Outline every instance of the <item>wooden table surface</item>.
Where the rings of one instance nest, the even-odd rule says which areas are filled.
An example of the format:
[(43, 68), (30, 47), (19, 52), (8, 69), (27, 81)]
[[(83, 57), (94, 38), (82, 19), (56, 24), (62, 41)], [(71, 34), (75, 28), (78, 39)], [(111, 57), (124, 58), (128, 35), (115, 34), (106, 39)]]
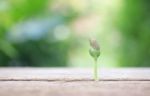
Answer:
[(100, 69), (99, 72), (99, 81), (93, 81), (92, 76), (92, 69), (70, 68), (0, 68), (0, 96), (79, 96), (131, 96), (150, 96), (150, 68), (129, 68), (109, 69)]

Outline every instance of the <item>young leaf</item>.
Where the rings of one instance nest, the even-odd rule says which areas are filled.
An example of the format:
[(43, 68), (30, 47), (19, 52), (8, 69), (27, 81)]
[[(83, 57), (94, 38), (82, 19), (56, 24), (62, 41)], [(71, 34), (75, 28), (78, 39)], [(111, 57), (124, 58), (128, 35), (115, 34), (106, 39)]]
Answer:
[(98, 79), (98, 72), (97, 68), (98, 70), (97, 60), (100, 55), (100, 47), (98, 43), (95, 39), (90, 39), (90, 48), (89, 52), (92, 57), (93, 57), (95, 62), (94, 67), (94, 80), (97, 81)]

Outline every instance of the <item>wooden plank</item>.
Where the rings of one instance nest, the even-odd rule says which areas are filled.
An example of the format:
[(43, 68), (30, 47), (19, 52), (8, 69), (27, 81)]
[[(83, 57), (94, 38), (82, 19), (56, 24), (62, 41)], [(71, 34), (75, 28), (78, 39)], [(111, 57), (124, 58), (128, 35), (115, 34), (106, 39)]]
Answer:
[(91, 79), (92, 77), (92, 70), (90, 69), (86, 69), (66, 68), (0, 68), (0, 96), (78, 96), (76, 95), (85, 96), (113, 96), (111, 95), (118, 96), (149, 96), (150, 94), (150, 69), (148, 68), (135, 68), (115, 69), (100, 69), (100, 74), (99, 72), (100, 79), (101, 80), (96, 82)]
[(79, 81), (67, 82), (55, 81), (51, 82), (43, 81), (0, 81), (0, 96), (79, 96), (77, 95), (82, 96), (149, 96), (150, 94), (150, 82), (146, 81), (101, 81), (97, 82), (89, 81)]
[[(0, 68), (0, 80), (53, 80), (51, 81), (56, 80), (91, 80), (92, 78), (93, 71), (92, 69), (88, 69), (70, 68)], [(130, 80), (134, 81), (135, 80), (139, 81), (141, 80), (146, 81), (150, 80), (150, 69), (148, 68), (124, 68), (126, 69), (121, 68), (119, 69), (100, 69), (99, 72), (99, 76), (100, 80)]]

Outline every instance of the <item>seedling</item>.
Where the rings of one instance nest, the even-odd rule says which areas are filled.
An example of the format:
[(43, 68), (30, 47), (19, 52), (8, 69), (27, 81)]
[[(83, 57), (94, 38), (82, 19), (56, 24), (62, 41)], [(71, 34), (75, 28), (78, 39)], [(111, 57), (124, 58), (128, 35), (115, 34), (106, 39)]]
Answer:
[(93, 74), (94, 72), (93, 76), (95, 81), (98, 81), (98, 67), (97, 60), (100, 55), (100, 47), (98, 43), (95, 39), (90, 39), (90, 48), (89, 52), (92, 57), (93, 57), (94, 61), (94, 70)]

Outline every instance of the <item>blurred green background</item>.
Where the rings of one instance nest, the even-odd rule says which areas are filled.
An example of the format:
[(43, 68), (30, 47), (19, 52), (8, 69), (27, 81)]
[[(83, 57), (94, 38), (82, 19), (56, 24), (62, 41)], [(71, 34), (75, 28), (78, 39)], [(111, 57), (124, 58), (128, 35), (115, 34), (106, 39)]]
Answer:
[(89, 38), (97, 38), (100, 44), (101, 48), (101, 55), (99, 59), (99, 67), (150, 67), (150, 0), (0, 0), (0, 66), (26, 66), (63, 67), (92, 67), (93, 60), (90, 56), (88, 52), (89, 48)]

